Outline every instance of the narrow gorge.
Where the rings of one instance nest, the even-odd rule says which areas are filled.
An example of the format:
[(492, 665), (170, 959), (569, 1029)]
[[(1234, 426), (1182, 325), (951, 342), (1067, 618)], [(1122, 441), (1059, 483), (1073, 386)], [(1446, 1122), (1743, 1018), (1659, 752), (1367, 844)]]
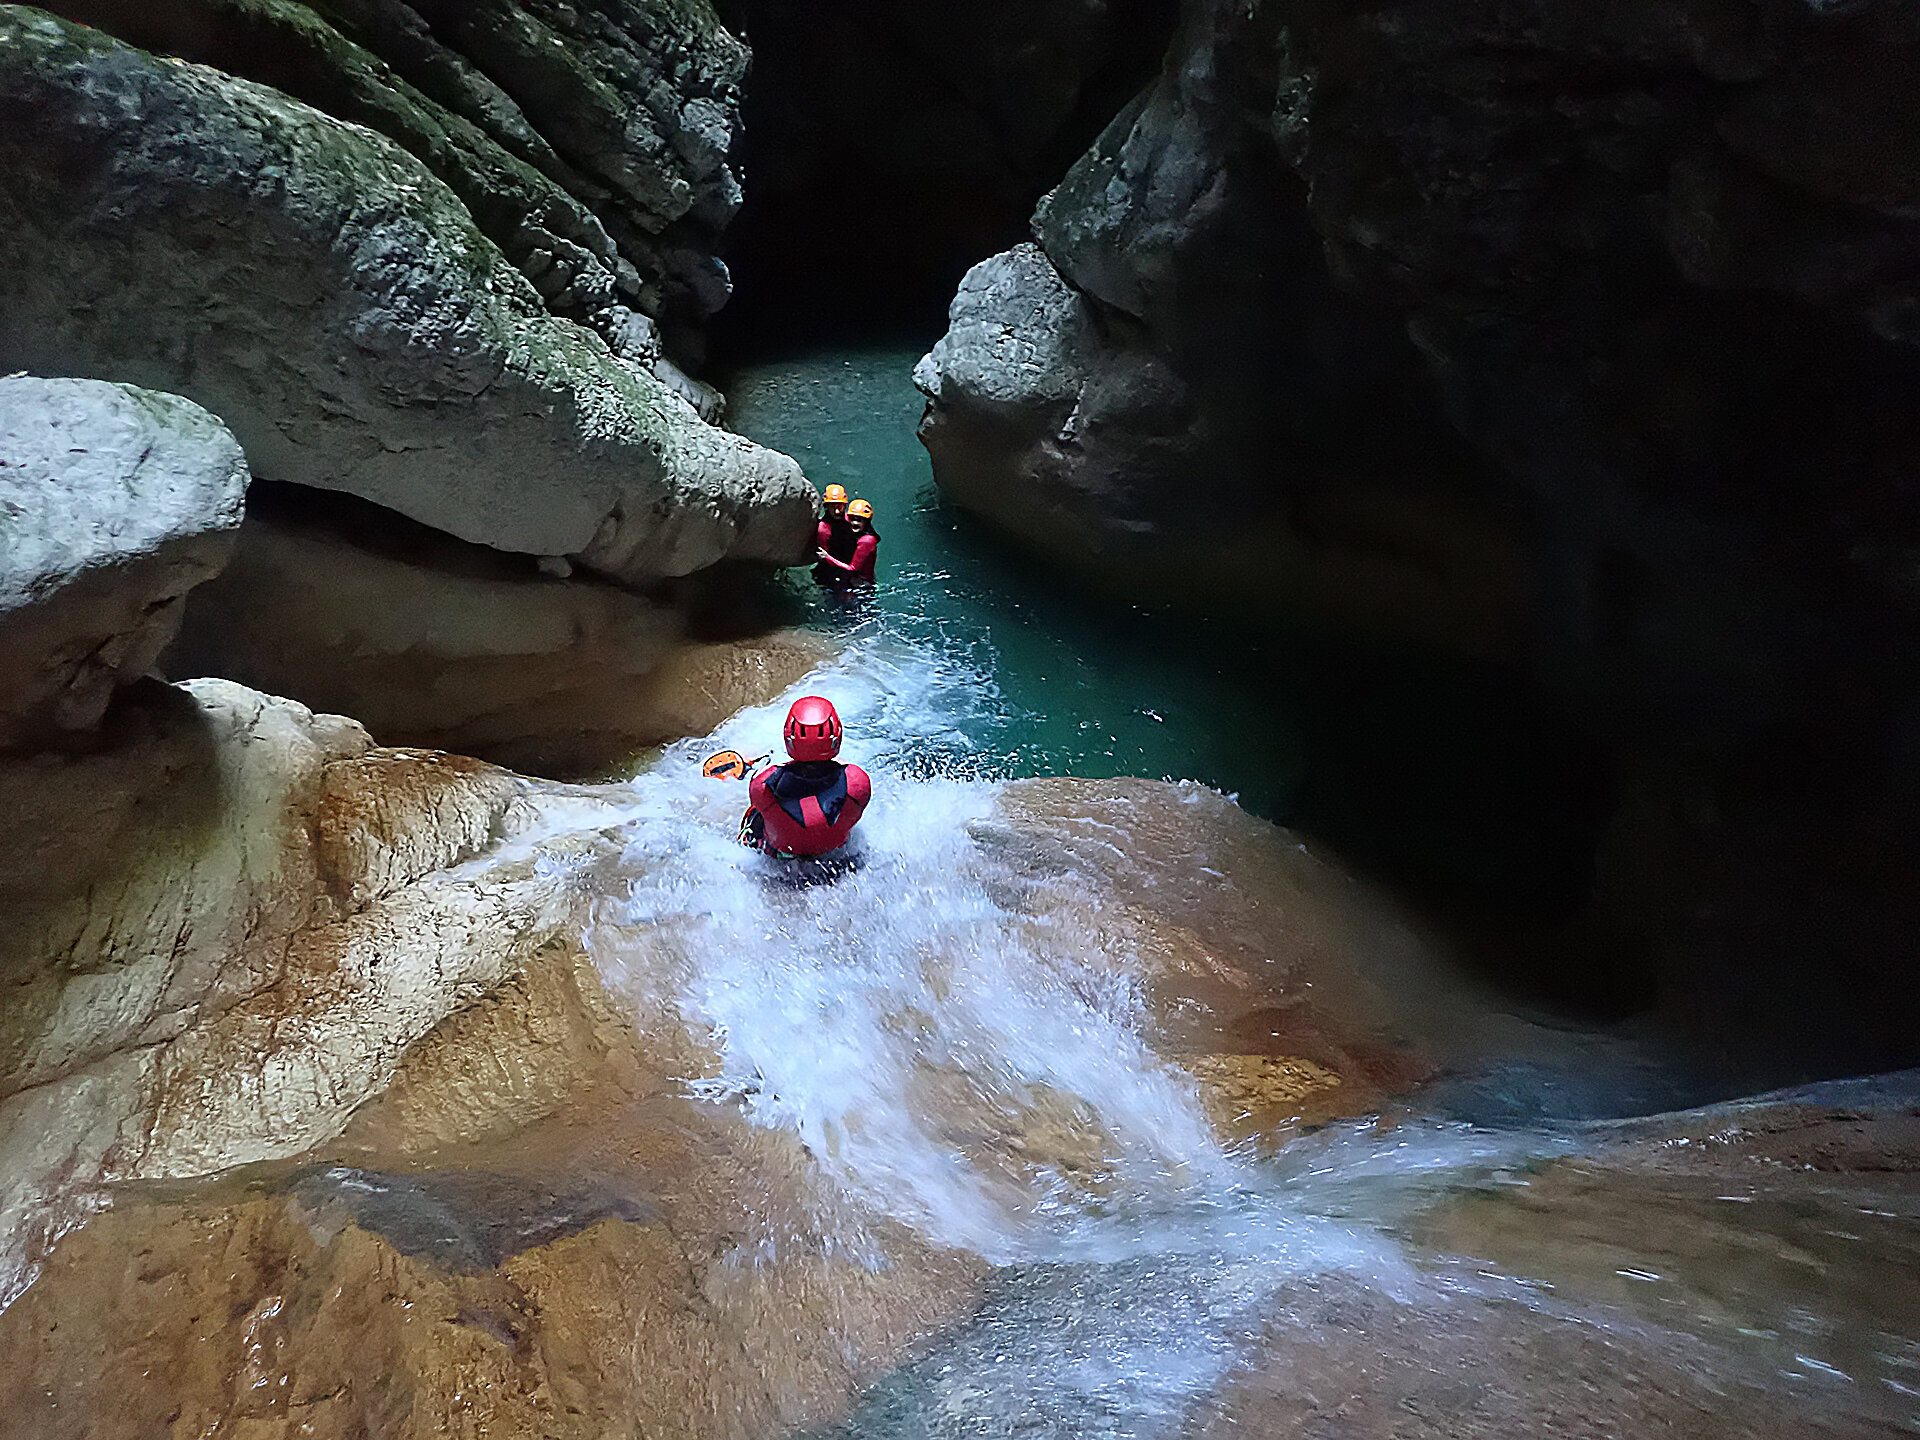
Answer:
[[(0, 7), (0, 793), (16, 819), (0, 840), (0, 1425), (27, 1440), (1186, 1437), (1898, 1436), (1919, 1425), (1920, 1005), (1905, 972), (1920, 922), (1920, 14), (1908, 0), (1442, 0), (1380, 6), (1297, 0), (65, 0)], [(702, 775), (709, 754), (779, 758), (789, 704), (829, 696), (874, 796), (849, 844), (818, 862), (741, 845), (747, 784)], [(879, 577), (853, 587), (809, 578), (827, 485), (873, 506)]]

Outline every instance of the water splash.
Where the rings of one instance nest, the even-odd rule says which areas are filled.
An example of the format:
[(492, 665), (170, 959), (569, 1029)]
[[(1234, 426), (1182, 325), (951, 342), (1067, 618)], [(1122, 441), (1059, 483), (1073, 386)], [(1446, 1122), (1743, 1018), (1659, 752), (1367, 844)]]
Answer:
[[(1228, 1253), (1296, 1269), (1354, 1266), (1389, 1284), (1401, 1270), (1390, 1244), (1304, 1203), (1300, 1176), (1262, 1169), (1215, 1138), (1194, 1082), (1147, 1045), (1138, 956), (1125, 953), (1126, 935), (1077, 899), (1078, 875), (1033, 876), (999, 848), (976, 843), (1000, 796), (983, 738), (999, 723), (998, 696), (963, 640), (910, 637), (878, 624), (856, 631), (841, 657), (771, 704), (737, 715), (710, 738), (672, 747), (654, 769), (634, 780), (620, 891), (599, 905), (593, 949), (612, 986), (645, 1008), (673, 1013), (715, 1057), (709, 1071), (686, 1080), (694, 1098), (737, 1105), (751, 1122), (797, 1135), (835, 1188), (870, 1213), (907, 1224), (935, 1243), (968, 1249), (996, 1264), (1112, 1261), (1134, 1255)], [(828, 884), (795, 885), (791, 869), (732, 843), (743, 787), (699, 778), (699, 756), (722, 745), (753, 755), (774, 748), (787, 703), (812, 691), (833, 697), (847, 726), (846, 756), (874, 773), (876, 800), (855, 841), (857, 867)], [(1434, 1137), (1432, 1165), (1481, 1163), (1483, 1147)], [(1402, 1142), (1386, 1173), (1412, 1174)]]

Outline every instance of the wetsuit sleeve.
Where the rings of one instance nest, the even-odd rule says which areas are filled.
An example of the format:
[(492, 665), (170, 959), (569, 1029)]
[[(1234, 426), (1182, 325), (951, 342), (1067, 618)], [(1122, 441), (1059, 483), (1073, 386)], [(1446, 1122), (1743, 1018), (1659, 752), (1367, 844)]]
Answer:
[(823, 518), (816, 526), (816, 548), (821, 549), (829, 548), (832, 535), (831, 524)]
[(768, 770), (754, 774), (749, 781), (749, 800), (751, 808), (764, 814), (773, 803), (767, 783), (766, 776), (772, 772)]
[(861, 578), (874, 579), (877, 559), (878, 538), (871, 534), (862, 536), (857, 542), (851, 562), (848, 568)]
[(852, 812), (852, 817), (855, 822), (864, 812), (871, 798), (871, 782), (867, 772), (857, 765), (848, 765), (844, 768), (847, 791), (846, 808)]

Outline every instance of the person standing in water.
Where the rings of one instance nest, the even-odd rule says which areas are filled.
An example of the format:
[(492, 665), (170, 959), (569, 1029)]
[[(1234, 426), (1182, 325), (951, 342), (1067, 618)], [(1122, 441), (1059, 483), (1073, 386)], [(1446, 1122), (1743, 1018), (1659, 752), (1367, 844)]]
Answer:
[(816, 576), (825, 571), (825, 583), (845, 585), (857, 582), (871, 583), (875, 577), (879, 537), (873, 527), (873, 506), (863, 499), (856, 499), (847, 506), (845, 523), (853, 541), (843, 552), (824, 545), (817, 552)]
[(844, 561), (851, 558), (857, 540), (847, 520), (849, 499), (847, 490), (839, 484), (829, 484), (823, 495), (823, 515), (816, 527), (816, 561), (813, 578), (821, 584), (834, 584), (841, 574), (837, 569), (829, 568), (829, 559)]
[(782, 732), (790, 761), (753, 775), (749, 787), (750, 808), (743, 824), (743, 841), (769, 854), (784, 857), (823, 856), (844, 846), (871, 799), (871, 780), (861, 767), (836, 762), (842, 739), (841, 722), (830, 700), (810, 695), (792, 704)]

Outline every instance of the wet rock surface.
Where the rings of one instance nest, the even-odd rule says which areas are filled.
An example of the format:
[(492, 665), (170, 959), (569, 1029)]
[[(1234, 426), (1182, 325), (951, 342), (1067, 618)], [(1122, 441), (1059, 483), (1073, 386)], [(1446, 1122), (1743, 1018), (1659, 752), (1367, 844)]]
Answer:
[(481, 876), (455, 872), (533, 820), (520, 780), (477, 762), (428, 752), (377, 750), (358, 724), (221, 682), (203, 681), (128, 697), (96, 754), (25, 758), (0, 769), (0, 790), (16, 820), (0, 863), (0, 889), (11, 921), (0, 948), (6, 1002), (0, 1045), (0, 1155), (5, 1155), (0, 1293), (15, 1294), (53, 1238), (97, 1203), (103, 1183), (188, 1176), (300, 1153), (338, 1132), (358, 1105), (388, 1082), (411, 1041), (524, 965), (567, 921), (572, 905), (563, 866), (509, 861)]
[[(1914, 1074), (1835, 1083), (1684, 1113), (1594, 1127), (1571, 1157), (1498, 1174), (1410, 1227), (1436, 1270), (1490, 1313), (1522, 1300), (1540, 1316), (1630, 1355), (1656, 1337), (1678, 1359), (1672, 1379), (1723, 1398), (1729, 1411), (1691, 1421), (1704, 1434), (1895, 1433), (1913, 1423), (1912, 1371), (1920, 1356), (1909, 1298), (1920, 1260), (1913, 1229), (1920, 1216), (1920, 1135)], [(1544, 1401), (1563, 1389), (1543, 1374), (1534, 1383)]]
[[(689, 1103), (676, 1076), (700, 1063), (683, 1045), (647, 1045), (577, 951), (558, 946), (416, 1043), (385, 1093), (319, 1154), (331, 1161), (284, 1174), (249, 1171), (219, 1182), (119, 1187), (109, 1208), (58, 1246), (38, 1283), (0, 1317), (0, 1353), (23, 1435), (193, 1435), (210, 1425), (416, 1436), (667, 1434), (739, 1438), (829, 1421), (850, 1394), (968, 1303), (977, 1264), (924, 1246), (896, 1227), (867, 1228), (858, 1254), (835, 1248), (831, 1198), (815, 1190), (807, 1155), (788, 1137), (748, 1128), (724, 1108)], [(124, 1372), (126, 1383), (103, 1388), (99, 1376)]]
[(524, 1178), (476, 1171), (424, 1172), (416, 1176), (333, 1165), (293, 1181), (288, 1190), (303, 1220), (316, 1231), (335, 1233), (349, 1223), (380, 1237), (402, 1255), (428, 1259), (447, 1269), (477, 1271), (496, 1268), (514, 1256), (582, 1232), (606, 1219), (645, 1224), (659, 1218), (655, 1206), (605, 1186), (559, 1191)]
[(1035, 780), (1011, 786), (1002, 804), (1010, 829), (980, 828), (979, 841), (1015, 866), (1002, 902), (1090, 929), (1098, 952), (1123, 965), (1144, 990), (1153, 1047), (1196, 1079), (1217, 1127), (1229, 1138), (1272, 1137), (1299, 1124), (1368, 1112), (1427, 1079), (1436, 1065), (1474, 1046), (1464, 1017), (1453, 1035), (1430, 1014), (1413, 1023), (1421, 1005), (1413, 975), (1432, 988), (1447, 967), (1394, 906), (1279, 829), (1247, 815), (1214, 791), (1142, 781)]
[[(1650, 1215), (1711, 1258), (1728, 1244), (1813, 1243), (1833, 1266), (1860, 1240), (1814, 1236), (1847, 1206), (1874, 1205), (1898, 1245), (1854, 1249), (1857, 1277), (1908, 1273), (1904, 1193), (1915, 1159), (1911, 1085), (1885, 1084), (1555, 1134), (1496, 1135), (1433, 1124), (1395, 1102), (1471, 1056), (1559, 1054), (1563, 1037), (1483, 1007), (1396, 908), (1287, 835), (1204, 788), (1137, 781), (1038, 780), (963, 796), (933, 781), (894, 805), (968, 806), (972, 822), (921, 848), (882, 828), (866, 861), (823, 887), (780, 886), (730, 855), (731, 796), (689, 777), (663, 813), (642, 789), (539, 787), (451, 757), (377, 749), (336, 721), (304, 785), (319, 795), (307, 911), (382, 927), (381, 966), (398, 966), (441, 920), (421, 909), (449, 887), (543, 897), (567, 916), (499, 943), (443, 991), (382, 1015), (394, 1049), (373, 1066), (337, 1069), (344, 1107), (309, 1116), (292, 1095), (215, 1133), (162, 1105), (147, 1154), (85, 1172), (86, 1222), (39, 1244), (36, 1281), (0, 1313), (0, 1396), (26, 1436), (182, 1436), (219, 1428), (409, 1435), (673, 1435), (1130, 1433), (1141, 1423), (1198, 1435), (1255, 1425), (1275, 1434), (1885, 1434), (1882, 1411), (1822, 1401), (1810, 1370), (1784, 1388), (1715, 1329), (1635, 1316), (1620, 1273), (1646, 1261)], [(862, 1166), (914, 1159), (920, 1142), (1030, 1239), (994, 1272)], [(1802, 1284), (1788, 1249), (1753, 1295), (1807, 1297), (1840, 1335), (1869, 1313), (1898, 1338), (1897, 1290), (1851, 1309)], [(303, 1047), (339, 1048), (334, 1019), (280, 1006), (272, 1064), (293, 1075)], [(1161, 1123), (1167, 1180), (1192, 1209), (1150, 1198), (1130, 1124)], [(318, 1000), (353, 984), (354, 965), (301, 972), (295, 934), (285, 978)], [(1745, 1184), (1747, 1234), (1683, 1222)], [(889, 898), (856, 935), (836, 919), (873, 892)], [(553, 889), (571, 873), (599, 900), (589, 916)], [(72, 1133), (70, 1110), (31, 1117), (53, 1134)], [(724, 922), (747, 902), (755, 929)]]
[(0, 693), (0, 751), (91, 732), (119, 689), (144, 677), (179, 627), (186, 592), (216, 575), (231, 555), (249, 475), (239, 444), (213, 416), (180, 398), (98, 381), (0, 379)]
[(178, 390), (220, 415), (242, 442), (256, 475), (359, 495), (471, 542), (539, 556), (567, 556), (623, 582), (689, 573), (727, 557), (777, 563), (803, 559), (814, 497), (792, 461), (703, 424), (692, 407), (639, 364), (618, 360), (595, 333), (549, 312), (535, 287), (484, 237), (455, 193), (398, 144), (265, 87), (149, 54), (23, 6), (0, 12), (6, 103), (0, 146), (0, 254), (6, 275), (0, 365), (97, 375)]

